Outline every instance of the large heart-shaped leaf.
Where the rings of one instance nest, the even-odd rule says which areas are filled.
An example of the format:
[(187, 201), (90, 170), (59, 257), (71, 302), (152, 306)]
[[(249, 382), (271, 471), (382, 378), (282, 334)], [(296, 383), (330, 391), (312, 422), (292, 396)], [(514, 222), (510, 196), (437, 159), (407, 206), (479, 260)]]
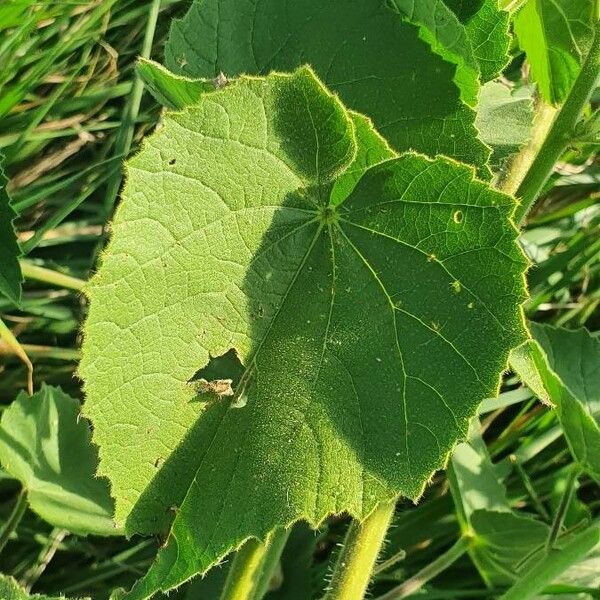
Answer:
[[(431, 156), (442, 154), (474, 164), (482, 176), (489, 175), (485, 165), (490, 151), (478, 138), (474, 124), (475, 112), (460, 99), (474, 103), (477, 93), (477, 67), (462, 25), (440, 0), (421, 0), (417, 3), (395, 0), (392, 5), (404, 8), (402, 15), (388, 6), (384, 0), (295, 0), (195, 0), (184, 19), (173, 22), (165, 54), (167, 67), (180, 74), (194, 77), (215, 78), (222, 72), (229, 77), (245, 74), (266, 74), (272, 70), (290, 71), (309, 63), (328, 86), (337, 93), (348, 107), (367, 115), (395, 149), (401, 151), (413, 149)], [(409, 22), (413, 5), (414, 21)]]
[(273, 74), (265, 78), (245, 78), (204, 96), (196, 106), (166, 116), (163, 126), (128, 165), (128, 181), (113, 226), (113, 238), (89, 290), (91, 301), (80, 368), (87, 394), (85, 413), (92, 419), (101, 457), (101, 473), (111, 478), (117, 518), (131, 533), (166, 529), (175, 514), (169, 542), (137, 593), (140, 598), (156, 588), (168, 589), (209, 566), (251, 535), (262, 539), (273, 528), (303, 518), (314, 525), (330, 514), (346, 511), (362, 519), (380, 502), (402, 495), (415, 498), (463, 432), (482, 398), (494, 394), (509, 350), (525, 337), (521, 313), (525, 261), (515, 242), (517, 232), (510, 220), (515, 201), (475, 179), (471, 168), (443, 158), (433, 160), (411, 153), (373, 165), (347, 191), (330, 200), (335, 181), (367, 154), (357, 150), (369, 133), (330, 95), (307, 68), (290, 76)]
[(96, 479), (97, 456), (95, 448), (91, 444), (89, 427), (85, 420), (79, 418), (79, 402), (56, 388), (45, 385), (31, 397), (22, 392), (9, 407), (3, 411), (0, 423), (0, 464), (12, 476), (20, 481), (26, 491), (29, 504), (34, 511), (51, 524), (78, 534), (113, 535), (120, 533), (112, 520), (113, 505), (109, 493), (107, 480)]
[(18, 259), (20, 255), (20, 250), (13, 226), (13, 222), (17, 215), (11, 205), (10, 198), (7, 191), (7, 185), (8, 181), (3, 170), (4, 157), (0, 153), (0, 294), (4, 295), (17, 305), (20, 304), (22, 275)]

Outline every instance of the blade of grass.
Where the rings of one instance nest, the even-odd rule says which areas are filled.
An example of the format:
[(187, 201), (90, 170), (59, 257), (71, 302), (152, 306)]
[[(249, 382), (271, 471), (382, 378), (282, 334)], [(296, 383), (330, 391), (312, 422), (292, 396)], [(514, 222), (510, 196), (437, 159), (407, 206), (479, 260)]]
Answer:
[(0, 341), (4, 343), (10, 351), (12, 353), (16, 355), (25, 365), (27, 369), (27, 389), (29, 396), (33, 395), (33, 366), (27, 354), (10, 329), (6, 325), (0, 318)]
[[(124, 113), (115, 144), (115, 155), (122, 156), (128, 156), (133, 138), (135, 124), (139, 111), (144, 88), (141, 78), (135, 74), (131, 93)], [(160, 0), (152, 0), (149, 11), (142, 49), (140, 56), (144, 58), (149, 58), (152, 46), (160, 5)], [(120, 169), (111, 175), (108, 182), (104, 203), (105, 214), (108, 216), (112, 214), (122, 179)]]
[(64, 274), (42, 267), (33, 264), (23, 259), (20, 263), (23, 276), (28, 279), (32, 279), (53, 285), (53, 286), (62, 287), (78, 291), (82, 290), (86, 282), (80, 279)]

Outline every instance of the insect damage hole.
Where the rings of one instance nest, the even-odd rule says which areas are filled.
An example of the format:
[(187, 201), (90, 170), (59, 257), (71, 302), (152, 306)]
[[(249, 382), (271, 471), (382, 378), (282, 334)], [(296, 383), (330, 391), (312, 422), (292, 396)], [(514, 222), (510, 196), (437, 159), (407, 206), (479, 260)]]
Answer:
[(205, 402), (218, 401), (229, 399), (233, 400), (231, 406), (236, 407), (240, 406), (239, 399), (240, 394), (236, 392), (245, 369), (234, 349), (231, 349), (224, 354), (216, 357), (211, 357), (207, 365), (198, 371), (188, 383), (192, 386), (198, 396), (197, 400)]
[(463, 212), (460, 210), (456, 210), (453, 214), (453, 220), (456, 224), (460, 224), (463, 220), (464, 216)]

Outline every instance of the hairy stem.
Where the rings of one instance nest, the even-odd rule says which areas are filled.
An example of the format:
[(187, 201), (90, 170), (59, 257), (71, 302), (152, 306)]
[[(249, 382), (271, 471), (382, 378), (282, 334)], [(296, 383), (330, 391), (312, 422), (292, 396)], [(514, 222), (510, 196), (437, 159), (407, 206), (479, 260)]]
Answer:
[(368, 587), (375, 564), (395, 509), (395, 502), (380, 504), (363, 522), (353, 521), (348, 530), (334, 570), (329, 590), (323, 600), (361, 600), (364, 596)]
[(466, 536), (462, 536), (453, 546), (425, 567), (415, 575), (398, 586), (377, 599), (378, 600), (398, 600), (409, 596), (421, 589), (423, 585), (449, 567), (467, 551), (470, 542), (470, 538)]
[(501, 178), (497, 187), (501, 190), (508, 194), (515, 195), (537, 156), (545, 140), (552, 125), (557, 112), (555, 107), (547, 103), (538, 95), (535, 101), (535, 114), (532, 126), (530, 139), (524, 147), (515, 155), (510, 159), (508, 168)]
[(18, 526), (26, 510), (28, 504), (27, 499), (27, 494), (25, 489), (22, 489), (17, 497), (17, 499), (12, 511), (4, 525), (0, 531), (0, 552), (2, 551), (8, 542), (12, 534)]
[(290, 532), (282, 528), (276, 530), (269, 535), (265, 543), (255, 539), (248, 540), (238, 551), (231, 565), (220, 600), (260, 600), (267, 590), (270, 581)]
[(536, 156), (516, 192), (521, 201), (515, 213), (515, 221), (521, 225), (553, 171), (555, 165), (567, 147), (584, 110), (588, 103), (600, 70), (600, 22), (596, 22), (595, 34), (592, 46), (567, 99), (555, 117), (544, 141), (538, 149)]

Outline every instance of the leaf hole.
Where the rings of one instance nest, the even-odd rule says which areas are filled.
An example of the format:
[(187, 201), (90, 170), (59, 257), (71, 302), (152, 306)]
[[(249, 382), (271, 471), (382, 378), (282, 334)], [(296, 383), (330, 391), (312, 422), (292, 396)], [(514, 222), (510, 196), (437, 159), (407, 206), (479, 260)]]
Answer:
[(176, 160), (174, 157), (172, 160), (171, 158), (168, 162), (169, 165), (172, 166), (176, 164)]
[(237, 389), (245, 369), (240, 360), (235, 349), (232, 348), (222, 355), (210, 358), (209, 362), (194, 374), (194, 375), (188, 382), (189, 385), (193, 386), (197, 393), (195, 400), (203, 402), (209, 401), (220, 400), (235, 397)]
[(459, 224), (463, 221), (464, 215), (462, 211), (458, 210), (456, 210), (453, 215), (453, 219), (455, 223)]

